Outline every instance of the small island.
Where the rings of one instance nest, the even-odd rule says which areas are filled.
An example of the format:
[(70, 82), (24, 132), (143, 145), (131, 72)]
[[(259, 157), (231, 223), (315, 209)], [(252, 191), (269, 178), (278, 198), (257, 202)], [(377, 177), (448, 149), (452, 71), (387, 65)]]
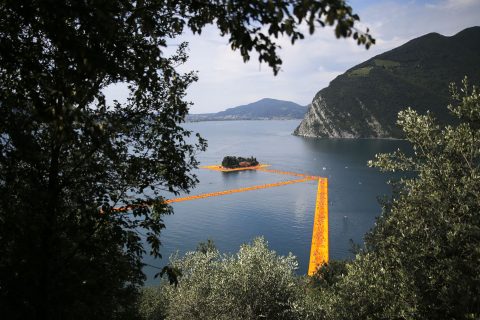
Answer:
[(249, 158), (238, 157), (232, 156), (225, 156), (223, 160), (222, 161), (222, 167), (230, 169), (241, 168), (257, 166), (259, 165), (259, 162), (253, 156)]

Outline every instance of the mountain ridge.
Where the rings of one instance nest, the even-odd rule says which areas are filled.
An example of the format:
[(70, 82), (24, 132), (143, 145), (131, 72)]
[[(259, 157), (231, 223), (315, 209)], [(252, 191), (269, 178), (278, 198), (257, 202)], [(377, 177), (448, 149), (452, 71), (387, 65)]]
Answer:
[(257, 120), (288, 119), (302, 119), (307, 111), (306, 107), (290, 101), (281, 100), (269, 98), (264, 98), (257, 101), (247, 104), (234, 107), (228, 108), (226, 110), (215, 113), (195, 114), (189, 114), (187, 117), (187, 121), (215, 121), (238, 120)]
[(466, 74), (471, 82), (478, 83), (480, 79), (480, 27), (471, 27), (463, 30), (452, 36), (444, 36), (437, 33), (430, 33), (411, 40), (403, 45), (380, 54), (351, 68), (331, 81), (329, 86), (317, 92), (304, 119), (294, 132), (295, 135), (310, 137), (341, 138), (401, 138), (402, 134), (395, 124), (398, 112), (409, 106), (421, 113), (431, 110), (443, 123), (451, 121), (446, 107), (450, 101), (448, 86), (450, 82), (459, 83)]

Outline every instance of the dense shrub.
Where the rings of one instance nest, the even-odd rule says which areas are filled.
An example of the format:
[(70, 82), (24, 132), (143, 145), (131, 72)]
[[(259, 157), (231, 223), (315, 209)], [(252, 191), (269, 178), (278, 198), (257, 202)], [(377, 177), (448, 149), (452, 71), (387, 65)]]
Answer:
[(202, 250), (187, 253), (184, 257), (175, 256), (171, 257), (171, 266), (180, 269), (182, 273), (177, 286), (165, 284), (158, 288), (145, 289), (140, 305), (141, 312), (145, 320), (159, 319), (164, 316), (168, 319), (294, 319), (294, 308), (298, 282), (293, 271), (297, 268), (296, 258), (291, 255), (285, 256), (279, 256), (273, 251), (269, 250), (267, 242), (262, 238), (255, 238), (251, 244), (242, 245), (239, 251), (234, 255), (221, 254), (210, 246), (204, 246)]

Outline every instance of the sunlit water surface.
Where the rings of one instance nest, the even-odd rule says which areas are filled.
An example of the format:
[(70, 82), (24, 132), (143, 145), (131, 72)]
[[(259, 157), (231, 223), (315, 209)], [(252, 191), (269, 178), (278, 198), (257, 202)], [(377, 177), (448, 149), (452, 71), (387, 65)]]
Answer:
[[(283, 121), (235, 121), (187, 123), (185, 127), (200, 134), (208, 140), (208, 150), (197, 155), (202, 165), (219, 164), (225, 155), (255, 156), (260, 162), (270, 164), (271, 168), (327, 177), (329, 184), (329, 235), (331, 259), (352, 258), (351, 241), (361, 245), (365, 233), (375, 224), (375, 217), (381, 213), (377, 197), (389, 194), (390, 188), (386, 183), (389, 177), (375, 169), (367, 168), (367, 161), (374, 158), (375, 153), (390, 152), (399, 148), (407, 148), (406, 141), (366, 139), (353, 140), (343, 139), (312, 139), (290, 135), (301, 120)], [(264, 236), (273, 250), (282, 255), (292, 252), (299, 261), (299, 274), (305, 274), (308, 266), (317, 184), (313, 181), (172, 204), (175, 214), (164, 218), (166, 228), (161, 234), (163, 260), (144, 259), (148, 263), (160, 267), (166, 264), (170, 255), (177, 250), (181, 253), (195, 249), (199, 242), (212, 239), (221, 252), (236, 252), (241, 244), (249, 241), (257, 236)], [(295, 179), (295, 177), (252, 171), (228, 173), (200, 169), (195, 172), (201, 181), (190, 194), (198, 194)], [(153, 276), (158, 270), (146, 266), (145, 271), (148, 276), (147, 285), (156, 284)]]

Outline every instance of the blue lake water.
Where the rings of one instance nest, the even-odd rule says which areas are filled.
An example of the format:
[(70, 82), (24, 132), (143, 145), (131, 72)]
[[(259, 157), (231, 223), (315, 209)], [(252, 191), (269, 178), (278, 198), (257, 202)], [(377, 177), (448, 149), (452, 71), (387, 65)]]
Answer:
[[(374, 158), (375, 154), (408, 147), (406, 141), (366, 139), (355, 140), (337, 139), (315, 139), (298, 137), (290, 135), (301, 120), (282, 121), (230, 121), (187, 123), (185, 127), (200, 134), (209, 141), (207, 151), (196, 155), (202, 165), (219, 164), (225, 155), (254, 156), (262, 163), (271, 164), (270, 168), (327, 177), (329, 184), (329, 238), (331, 259), (344, 259), (352, 257), (350, 239), (361, 245), (365, 233), (374, 225), (376, 216), (381, 212), (377, 197), (391, 193), (386, 181), (390, 178), (376, 169), (367, 168), (367, 161)], [(302, 183), (177, 203), (173, 203), (174, 215), (164, 217), (166, 227), (161, 235), (163, 260), (144, 259), (146, 262), (160, 267), (167, 264), (169, 255), (178, 250), (181, 254), (195, 249), (199, 242), (212, 239), (221, 252), (236, 252), (241, 244), (261, 235), (269, 242), (270, 248), (283, 255), (293, 252), (299, 262), (298, 274), (305, 274), (308, 266), (317, 185), (315, 181)], [(263, 172), (249, 171), (227, 173), (198, 169), (195, 173), (201, 182), (191, 191), (192, 195), (295, 179), (294, 177)], [(158, 282), (151, 276), (158, 271), (146, 266), (148, 278), (147, 285)]]

